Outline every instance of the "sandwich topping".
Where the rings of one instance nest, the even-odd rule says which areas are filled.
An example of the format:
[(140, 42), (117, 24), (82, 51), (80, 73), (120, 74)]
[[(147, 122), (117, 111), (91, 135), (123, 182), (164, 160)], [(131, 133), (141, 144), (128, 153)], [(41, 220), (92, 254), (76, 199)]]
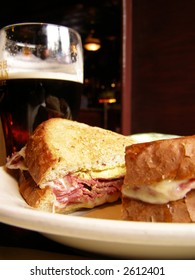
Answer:
[(123, 195), (124, 195), (131, 198), (140, 200), (144, 202), (155, 204), (163, 204), (167, 203), (171, 201), (175, 201), (184, 198), (188, 192), (195, 188), (195, 178), (191, 178), (193, 179), (181, 180), (164, 180), (160, 182), (151, 185), (145, 186), (132, 186), (134, 187), (127, 186), (123, 187), (122, 190)]

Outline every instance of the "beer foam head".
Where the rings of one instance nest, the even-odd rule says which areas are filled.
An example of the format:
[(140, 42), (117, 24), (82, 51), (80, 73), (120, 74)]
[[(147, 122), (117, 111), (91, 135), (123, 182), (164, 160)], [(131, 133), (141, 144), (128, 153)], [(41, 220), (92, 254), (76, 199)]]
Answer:
[[(5, 75), (7, 79), (28, 78), (41, 78), (58, 79), (74, 81), (83, 83), (83, 57), (82, 44), (79, 35), (72, 30), (63, 26), (59, 26), (50, 24), (33, 24), (28, 23), (24, 24), (20, 24), (6, 27), (0, 30), (0, 62), (3, 61), (6, 66)], [(36, 35), (41, 41), (35, 41), (33, 36), (26, 41), (25, 36), (22, 39), (14, 29), (25, 27), (29, 25), (35, 27)], [(42, 42), (43, 36), (47, 35), (47, 40)], [(37, 25), (40, 29), (40, 34), (37, 35)], [(25, 29), (20, 29), (25, 33)], [(15, 37), (11, 35), (14, 33)]]
[(63, 61), (57, 61), (53, 59), (48, 58), (48, 59), (43, 60), (31, 54), (32, 55), (24, 56), (19, 54), (13, 57), (9, 55), (4, 58), (7, 62), (8, 79), (29, 78), (40, 78), (68, 80), (83, 83), (83, 65), (82, 58), (80, 59), (78, 58), (76, 62), (72, 62), (67, 60)]
[(0, 29), (0, 61), (4, 60), (3, 59), (4, 53), (5, 44), (6, 40), (6, 34), (3, 28), (1, 31)]

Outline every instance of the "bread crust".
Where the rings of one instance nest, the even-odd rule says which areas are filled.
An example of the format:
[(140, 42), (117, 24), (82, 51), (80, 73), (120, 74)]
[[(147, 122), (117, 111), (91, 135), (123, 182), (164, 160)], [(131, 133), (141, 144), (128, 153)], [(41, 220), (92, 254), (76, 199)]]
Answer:
[(30, 206), (34, 208), (38, 208), (48, 212), (52, 212), (54, 200), (54, 195), (53, 197), (52, 189), (48, 188), (40, 189), (33, 180), (28, 171), (21, 171), (19, 175), (19, 182), (18, 180), (19, 185), (19, 189), (20, 193), (27, 203)]
[[(63, 177), (68, 173), (81, 172), (87, 173), (91, 176), (101, 177), (101, 172), (110, 170), (110, 173), (104, 173), (102, 178), (112, 178), (123, 177), (125, 174), (125, 147), (134, 143), (134, 141), (130, 137), (100, 128), (91, 126), (73, 121), (58, 118), (54, 118), (46, 121), (39, 125), (29, 140), (26, 147), (26, 155), (25, 162), (34, 181), (39, 185), (43, 184), (48, 181)], [(90, 174), (95, 171), (95, 175)]]
[(158, 182), (162, 180), (179, 180), (191, 178), (195, 178), (195, 135), (189, 136), (176, 138), (172, 139), (160, 140), (144, 143), (136, 144), (126, 147), (126, 153), (125, 157), (126, 165), (126, 173), (123, 188), (135, 186), (140, 186), (149, 185)]
[(122, 196), (122, 219), (131, 221), (152, 222), (157, 222), (180, 223), (188, 223), (195, 222), (195, 202), (194, 204), (195, 198), (195, 190), (192, 190), (187, 194), (185, 198), (175, 201), (170, 202), (166, 204), (152, 204), (148, 203)]

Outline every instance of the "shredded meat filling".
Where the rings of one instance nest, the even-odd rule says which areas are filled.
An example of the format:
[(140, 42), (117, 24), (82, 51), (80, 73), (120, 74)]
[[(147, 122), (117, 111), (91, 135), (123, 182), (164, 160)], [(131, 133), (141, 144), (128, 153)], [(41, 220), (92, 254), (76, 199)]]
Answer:
[(87, 180), (82, 180), (74, 177), (70, 175), (66, 176), (66, 181), (73, 183), (71, 187), (66, 188), (59, 183), (59, 182), (55, 184), (55, 187), (53, 187), (53, 192), (55, 195), (58, 202), (65, 205), (73, 203), (78, 203), (82, 201), (86, 201), (93, 200), (97, 197), (100, 197), (106, 194), (112, 194), (120, 191), (123, 182), (123, 178), (112, 180), (93, 180), (95, 179)]

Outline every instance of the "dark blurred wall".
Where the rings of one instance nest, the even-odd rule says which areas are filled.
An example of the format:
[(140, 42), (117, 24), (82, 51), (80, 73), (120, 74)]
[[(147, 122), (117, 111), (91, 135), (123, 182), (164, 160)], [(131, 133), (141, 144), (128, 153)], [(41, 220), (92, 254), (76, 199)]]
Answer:
[(155, 132), (171, 133), (183, 135), (191, 134), (195, 134), (195, 1), (191, 0), (133, 0), (133, 16), (132, 20), (133, 26), (133, 38), (132, 42), (133, 46), (132, 81), (132, 133), (156, 131)]

